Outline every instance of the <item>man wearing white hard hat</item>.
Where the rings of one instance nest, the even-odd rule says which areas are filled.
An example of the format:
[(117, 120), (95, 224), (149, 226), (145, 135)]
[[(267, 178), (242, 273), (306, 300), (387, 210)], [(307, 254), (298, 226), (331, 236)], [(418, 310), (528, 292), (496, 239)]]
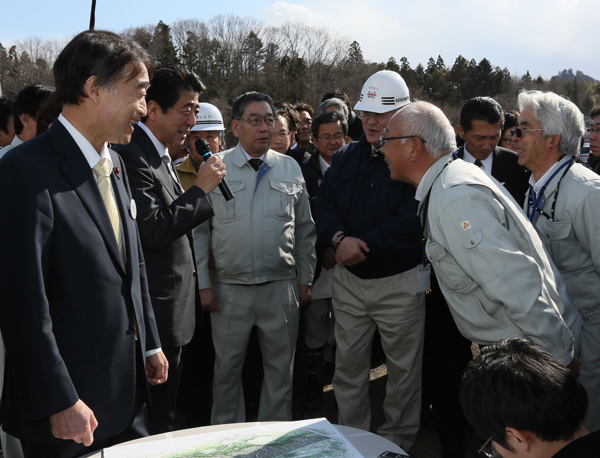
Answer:
[(428, 273), (418, 271), (422, 257), (421, 232), (414, 190), (407, 184), (391, 180), (387, 164), (379, 150), (380, 139), (390, 118), (410, 101), (408, 88), (400, 75), (391, 71), (380, 71), (370, 77), (365, 84), (355, 108), (361, 114), (364, 134), (359, 140), (344, 146), (333, 155), (331, 167), (324, 176), (316, 198), (315, 212), (318, 237), (321, 242), (334, 248), (336, 259), (333, 283), (333, 307), (336, 321), (335, 332), (337, 345), (336, 366), (333, 385), (339, 410), (339, 424), (370, 430), (369, 372), (372, 340), (375, 330), (379, 330), (387, 362), (388, 380), (384, 405), (385, 422), (377, 432), (408, 451), (413, 444), (419, 428), (421, 400), (421, 367), (425, 306), (425, 291), (428, 287)]
[(176, 168), (181, 182), (182, 188), (186, 190), (193, 185), (199, 168), (204, 159), (196, 152), (195, 143), (199, 138), (203, 138), (209, 143), (213, 156), (222, 150), (222, 136), (224, 129), (222, 115), (217, 107), (209, 103), (200, 103), (195, 125), (186, 139), (187, 147), (190, 153), (184, 161), (178, 164)]

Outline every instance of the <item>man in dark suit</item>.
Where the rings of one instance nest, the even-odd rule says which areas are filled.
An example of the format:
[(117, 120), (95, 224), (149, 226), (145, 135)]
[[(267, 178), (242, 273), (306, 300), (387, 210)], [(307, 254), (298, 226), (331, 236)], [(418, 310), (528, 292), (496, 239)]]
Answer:
[(530, 173), (525, 167), (518, 165), (518, 155), (513, 151), (497, 146), (501, 136), (504, 122), (504, 115), (502, 107), (494, 99), (487, 97), (476, 97), (469, 100), (462, 106), (460, 114), (460, 124), (456, 129), (458, 134), (466, 143), (458, 149), (458, 157), (466, 161), (477, 165), (488, 174), (492, 176), (504, 186), (522, 208), (526, 193), (529, 188), (529, 179)]
[(121, 158), (106, 146), (107, 142), (129, 142), (134, 123), (146, 114), (145, 93), (153, 67), (150, 57), (138, 44), (109, 32), (87, 31), (76, 36), (59, 55), (54, 67), (58, 100), (64, 105), (62, 114), (49, 130), (7, 154), (0, 165), (0, 213), (5, 216), (0, 228), (0, 325), (6, 348), (6, 376), (0, 416), (4, 430), (21, 439), (25, 457), (67, 458), (148, 434), (144, 403), (148, 396), (146, 376), (151, 385), (166, 382), (168, 365), (162, 351), (148, 292), (144, 263), (135, 222), (136, 211)]
[[(462, 373), (471, 357), (471, 343), (458, 331), (437, 281), (436, 277), (432, 273), (431, 291), (426, 300), (427, 311), (426, 315), (423, 369), (423, 381), (424, 405), (431, 405), (431, 411), (440, 439), (443, 458), (461, 457), (465, 423), (458, 400), (458, 388)], [(503, 108), (494, 99), (487, 97), (476, 97), (469, 100), (462, 106), (460, 114), (460, 125), (455, 129), (465, 143), (457, 151), (457, 157), (474, 164), (501, 183), (518, 203), (522, 207), (529, 184), (530, 172), (518, 164), (518, 155), (513, 151), (497, 146), (501, 136), (504, 122)]]
[(157, 69), (146, 96), (148, 115), (135, 127), (130, 144), (115, 147), (125, 161), (133, 195), (138, 207), (138, 224), (146, 265), (150, 295), (164, 352), (169, 362), (170, 374), (168, 383), (151, 388), (152, 402), (148, 410), (151, 435), (173, 430), (176, 398), (184, 345), (190, 342), (194, 333), (196, 302), (198, 294), (193, 248), (192, 229), (214, 215), (206, 196), (219, 184), (226, 171), (221, 159), (211, 157), (199, 170), (193, 186), (183, 192), (168, 153), (168, 148), (180, 148), (195, 123), (199, 108), (198, 95), (205, 88), (196, 75), (178, 66), (168, 66)]

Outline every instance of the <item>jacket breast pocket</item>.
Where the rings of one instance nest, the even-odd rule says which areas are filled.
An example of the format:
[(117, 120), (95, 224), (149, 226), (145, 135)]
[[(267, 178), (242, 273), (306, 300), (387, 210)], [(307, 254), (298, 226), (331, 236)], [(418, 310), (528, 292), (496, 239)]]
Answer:
[(215, 216), (220, 222), (225, 223), (238, 220), (244, 217), (246, 212), (246, 196), (244, 191), (245, 187), (245, 182), (241, 181), (228, 181), (228, 184), (234, 196), (234, 198), (228, 201), (225, 200), (221, 191), (218, 187), (212, 191), (213, 197), (211, 199)]
[(288, 221), (293, 221), (295, 214), (295, 207), (300, 195), (302, 191), (302, 186), (301, 182), (277, 180), (270, 180), (271, 191), (269, 197), (269, 204), (271, 213), (274, 217)]
[(437, 279), (454, 292), (458, 292), (469, 289), (473, 283), (471, 279), (458, 265), (453, 257), (439, 243), (432, 241), (428, 241), (426, 248), (426, 254), (434, 269)]
[(570, 270), (575, 269), (579, 266), (578, 251), (578, 244), (570, 221), (563, 221), (561, 222), (551, 221), (541, 215), (536, 222), (537, 230), (552, 258), (559, 270)]

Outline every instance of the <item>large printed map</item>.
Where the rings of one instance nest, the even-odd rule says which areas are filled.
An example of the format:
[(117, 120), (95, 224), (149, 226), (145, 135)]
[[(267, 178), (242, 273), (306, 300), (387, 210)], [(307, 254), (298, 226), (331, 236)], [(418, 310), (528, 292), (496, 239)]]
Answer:
[(228, 458), (232, 457), (247, 458), (307, 458), (311, 457), (334, 458), (358, 458), (362, 456), (356, 450), (325, 418), (257, 426), (188, 436), (114, 447), (104, 450), (103, 458)]

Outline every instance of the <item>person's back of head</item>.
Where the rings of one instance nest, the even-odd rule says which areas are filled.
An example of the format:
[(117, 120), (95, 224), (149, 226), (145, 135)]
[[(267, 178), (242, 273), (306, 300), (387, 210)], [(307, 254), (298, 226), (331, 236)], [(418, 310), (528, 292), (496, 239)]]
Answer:
[(14, 101), (7, 97), (0, 97), (0, 148), (9, 145), (14, 137), (13, 109)]
[(527, 431), (534, 434), (538, 439), (547, 443), (572, 441), (580, 429), (587, 410), (587, 398), (584, 391), (570, 372), (556, 357), (526, 338), (512, 338), (482, 348), (481, 354), (470, 363), (463, 377), (460, 389), (460, 401), (466, 417), (479, 436), (483, 438), (488, 438), (506, 450), (514, 452), (509, 440), (510, 429), (518, 431)]
[(33, 85), (25, 88), (17, 95), (13, 108), (13, 118), (15, 134), (23, 141), (27, 141), (35, 136), (36, 128), (36, 120), (39, 109), (48, 96), (54, 92), (54, 88), (40, 85)]

